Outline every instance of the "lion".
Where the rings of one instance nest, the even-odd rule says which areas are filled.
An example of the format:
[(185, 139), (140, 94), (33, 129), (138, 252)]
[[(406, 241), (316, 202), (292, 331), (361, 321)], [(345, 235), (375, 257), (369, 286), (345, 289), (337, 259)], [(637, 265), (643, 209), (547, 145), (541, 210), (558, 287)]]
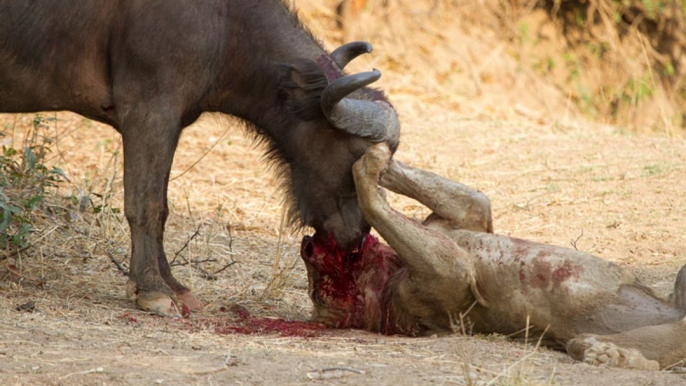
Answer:
[[(494, 234), (490, 201), (487, 196), (462, 184), (393, 160), (385, 143), (370, 148), (354, 165), (353, 172), (360, 206), (366, 218), (389, 245), (381, 244), (374, 236), (368, 236), (355, 254), (347, 255), (337, 254), (335, 245), (307, 236), (302, 241), (301, 254), (308, 272), (310, 297), (314, 304), (313, 320), (333, 327), (362, 329), (388, 334), (423, 335), (457, 331), (480, 333), (498, 333), (516, 337), (539, 338), (547, 346), (565, 349), (572, 358), (591, 364), (657, 371), (677, 364), (686, 358), (686, 265), (679, 270), (672, 295), (663, 300), (626, 269), (582, 251)], [(390, 208), (383, 188), (415, 199), (433, 211), (422, 224)]]

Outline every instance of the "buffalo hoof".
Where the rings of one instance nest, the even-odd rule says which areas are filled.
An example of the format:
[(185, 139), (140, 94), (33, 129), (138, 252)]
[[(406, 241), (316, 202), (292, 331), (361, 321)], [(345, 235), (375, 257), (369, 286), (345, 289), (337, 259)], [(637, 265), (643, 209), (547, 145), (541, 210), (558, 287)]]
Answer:
[(156, 314), (161, 316), (168, 317), (177, 318), (181, 316), (181, 313), (173, 300), (168, 295), (161, 293), (149, 293), (142, 296), (139, 294), (137, 301), (138, 306), (142, 309)]
[(640, 370), (659, 370), (661, 365), (656, 361), (646, 359), (639, 350), (631, 348), (623, 348), (618, 346), (613, 343), (600, 341), (593, 337), (588, 337), (574, 339), (568, 343), (568, 350), (575, 351), (583, 353), (581, 358), (576, 358), (588, 364), (596, 366), (608, 366)]
[(136, 283), (132, 280), (127, 281), (127, 294), (130, 300), (135, 300), (140, 309), (154, 313), (161, 316), (177, 318), (181, 316), (181, 313), (175, 302), (171, 296), (161, 291), (138, 291)]
[(176, 298), (190, 311), (196, 311), (200, 310), (203, 306), (200, 300), (195, 297), (190, 290), (186, 290), (182, 291), (176, 292)]

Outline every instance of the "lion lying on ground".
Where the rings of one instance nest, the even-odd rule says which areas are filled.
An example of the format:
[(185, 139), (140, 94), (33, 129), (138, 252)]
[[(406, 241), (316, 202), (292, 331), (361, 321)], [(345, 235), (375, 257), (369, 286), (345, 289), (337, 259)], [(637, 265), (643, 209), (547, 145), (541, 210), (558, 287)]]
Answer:
[[(352, 255), (341, 255), (333, 245), (307, 236), (303, 240), (301, 254), (308, 270), (310, 295), (315, 307), (313, 319), (333, 327), (358, 328), (389, 334), (421, 335), (460, 330), (473, 332), (528, 336), (530, 340), (541, 338), (546, 345), (564, 347), (573, 358), (591, 364), (655, 370), (675, 365), (686, 358), (686, 265), (678, 273), (673, 293), (669, 299), (659, 299), (628, 270), (584, 252), (493, 234), (490, 203), (486, 196), (463, 185), (392, 160), (386, 145), (380, 144), (370, 149), (354, 166), (354, 176), (361, 208), (370, 223), (388, 243), (388, 248), (369, 235), (358, 252)], [(415, 199), (430, 208), (434, 212), (421, 224), (407, 218), (389, 206), (380, 186)]]

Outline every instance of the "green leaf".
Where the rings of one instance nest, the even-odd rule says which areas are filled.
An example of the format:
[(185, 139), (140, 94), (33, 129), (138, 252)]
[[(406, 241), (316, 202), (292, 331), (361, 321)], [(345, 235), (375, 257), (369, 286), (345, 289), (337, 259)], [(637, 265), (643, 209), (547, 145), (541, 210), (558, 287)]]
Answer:
[(26, 208), (28, 209), (32, 209), (37, 203), (41, 201), (44, 197), (43, 195), (39, 195), (31, 198), (27, 203)]
[(54, 168), (48, 172), (51, 174), (53, 174), (61, 176), (65, 180), (69, 182), (70, 181), (65, 172), (60, 168)]

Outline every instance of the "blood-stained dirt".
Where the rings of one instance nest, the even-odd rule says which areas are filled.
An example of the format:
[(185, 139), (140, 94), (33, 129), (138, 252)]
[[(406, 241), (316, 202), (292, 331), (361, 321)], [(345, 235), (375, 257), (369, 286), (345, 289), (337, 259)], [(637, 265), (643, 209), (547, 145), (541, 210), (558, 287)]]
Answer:
[[(110, 260), (109, 255), (128, 265), (128, 229), (122, 213), (121, 151), (115, 130), (66, 112), (44, 114), (58, 119), (49, 126), (56, 143), (49, 161), (62, 167), (71, 180), (50, 193), (50, 209), (43, 209), (29, 249), (0, 260), (0, 385), (128, 385), (297, 384), (413, 385), (420, 384), (493, 385), (686, 385), (686, 377), (678, 372), (647, 372), (597, 368), (574, 362), (563, 353), (536, 347), (536, 342), (513, 342), (502, 336), (463, 336), (459, 331), (449, 336), (418, 338), (379, 335), (355, 330), (329, 330), (308, 322), (311, 309), (304, 266), (299, 257), (300, 238), (313, 230), (291, 232), (282, 226), (282, 198), (275, 175), (262, 157), (263, 151), (236, 122), (208, 115), (183, 133), (170, 179), (170, 215), (165, 247), (178, 279), (191, 286), (206, 308), (185, 319), (165, 319), (137, 310), (125, 294), (126, 279)], [(374, 43), (377, 53), (352, 64), (353, 70), (377, 67), (385, 74), (378, 85), (388, 92), (401, 117), (402, 133), (397, 159), (481, 189), (492, 201), (496, 233), (576, 248), (627, 267), (662, 294), (670, 292), (678, 268), (686, 261), (686, 143), (680, 135), (638, 134), (620, 128), (584, 122), (567, 110), (564, 97), (552, 92), (541, 97), (541, 81), (506, 73), (501, 84), (496, 72), (510, 67), (509, 56), (476, 44), (475, 36), (445, 28), (442, 39), (473, 53), (460, 52), (482, 75), (456, 71), (447, 85), (427, 76), (427, 58), (410, 57), (401, 35)], [(302, 1), (304, 19), (329, 46), (335, 46), (334, 22), (318, 2)], [(2, 143), (9, 147), (12, 133), (18, 138), (31, 126), (35, 114), (1, 115)], [(429, 212), (409, 199), (388, 194), (393, 207), (419, 220)], [(574, 271), (560, 266), (552, 275), (555, 280), (573, 280)], [(482, 78), (479, 95), (462, 87)], [(94, 202), (81, 212), (75, 202), (87, 196)], [(109, 210), (93, 213), (105, 195)], [(441, 56), (454, 52), (444, 47)], [(408, 63), (397, 61), (408, 54)]]
[[(274, 383), (339, 382), (361, 384), (467, 384), (466, 373), (477, 384), (626, 384), (686, 384), (681, 374), (600, 369), (572, 362), (565, 354), (512, 342), (501, 336), (414, 338), (380, 336), (360, 331), (319, 329), (306, 323), (311, 312), (304, 266), (299, 260), (299, 233), (281, 237), (281, 270), (292, 266), (278, 297), (265, 296), (279, 242), (280, 199), (257, 149), (235, 128), (222, 140), (232, 146), (218, 146), (182, 178), (172, 181), (170, 225), (167, 246), (170, 258), (185, 245), (199, 223), (206, 241), (195, 238), (181, 255), (200, 260), (211, 257), (219, 261), (202, 265), (206, 271), (222, 269), (224, 262), (237, 261), (210, 280), (203, 279), (200, 270), (177, 265), (176, 274), (193, 287), (207, 308), (185, 320), (168, 320), (137, 311), (125, 297), (124, 278), (102, 250), (61, 237), (57, 241), (71, 244), (72, 255), (53, 254), (49, 248), (23, 253), (19, 271), (15, 257), (1, 262), (0, 303), (0, 384), (255, 384)], [(396, 157), (479, 188), (492, 198), (496, 232), (561, 245), (571, 245), (628, 267), (664, 294), (670, 290), (677, 269), (686, 262), (683, 193), (686, 189), (686, 144), (679, 139), (621, 134), (611, 128), (585, 127), (557, 129), (553, 126), (523, 120), (501, 121), (483, 117), (473, 121), (436, 108), (424, 116), (415, 118), (413, 103), (396, 103), (404, 119), (403, 143)], [(109, 128), (78, 128), (70, 136), (82, 148), (65, 153), (75, 176), (81, 166), (98, 163), (97, 142), (113, 133)], [(210, 121), (199, 128), (190, 128), (184, 137), (174, 169), (176, 175), (199, 157), (207, 147), (207, 137), (219, 136), (225, 128)], [(391, 195), (394, 207), (419, 219), (427, 212), (411, 201)], [(63, 125), (82, 125), (81, 118), (63, 112), (56, 115)], [(210, 197), (221, 197), (227, 209), (218, 221)], [(243, 315), (227, 311), (235, 302), (250, 312)], [(80, 220), (73, 220), (71, 239), (79, 238)], [(126, 262), (126, 240), (122, 238), (118, 257)], [(33, 313), (17, 307), (34, 301)], [(189, 201), (194, 212), (189, 214), (185, 201)], [(327, 370), (339, 367), (354, 370)]]

